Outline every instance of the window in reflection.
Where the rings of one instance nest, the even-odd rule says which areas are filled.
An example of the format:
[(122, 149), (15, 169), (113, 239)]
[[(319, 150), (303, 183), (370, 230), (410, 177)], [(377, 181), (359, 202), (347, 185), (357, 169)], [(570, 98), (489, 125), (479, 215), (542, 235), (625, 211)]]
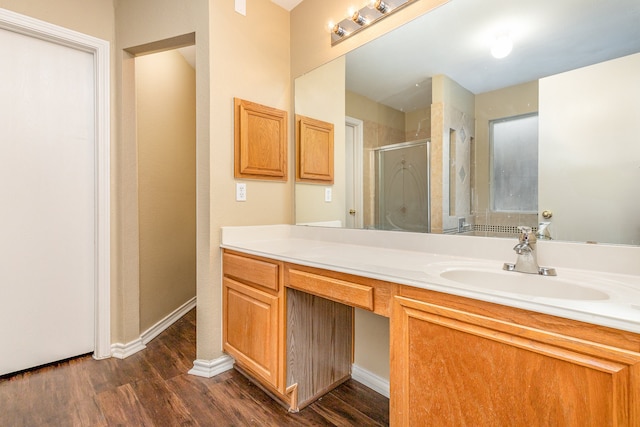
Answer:
[(537, 212), (538, 188), (538, 114), (532, 114), (490, 121), (491, 163), (491, 193), (492, 211), (497, 212), (510, 212), (533, 213)]

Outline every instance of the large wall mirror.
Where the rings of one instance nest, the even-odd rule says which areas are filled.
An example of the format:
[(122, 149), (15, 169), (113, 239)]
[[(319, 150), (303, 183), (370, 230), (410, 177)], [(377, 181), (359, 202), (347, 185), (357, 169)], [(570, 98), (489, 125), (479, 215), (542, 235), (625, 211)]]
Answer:
[[(489, 236), (513, 238), (521, 224), (535, 228), (540, 238), (568, 241), (640, 245), (640, 20), (639, 0), (540, 0), (533, 2), (494, 0), (454, 0), (296, 79), (295, 84), (295, 113), (335, 124), (334, 185), (296, 183), (296, 224)], [(491, 55), (493, 44), (512, 44), (511, 53), (499, 59)]]

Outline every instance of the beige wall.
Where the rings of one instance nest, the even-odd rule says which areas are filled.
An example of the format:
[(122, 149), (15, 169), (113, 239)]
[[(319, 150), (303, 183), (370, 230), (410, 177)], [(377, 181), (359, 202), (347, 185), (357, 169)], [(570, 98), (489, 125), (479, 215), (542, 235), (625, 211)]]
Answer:
[[(344, 227), (346, 210), (345, 193), (345, 59), (339, 58), (319, 70), (315, 70), (296, 79), (295, 84), (295, 91), (297, 95), (295, 103), (295, 114), (334, 124), (334, 185), (295, 183), (295, 221), (302, 224), (332, 221), (339, 221)], [(325, 202), (324, 190), (328, 187), (332, 187), (332, 202)], [(291, 144), (293, 150), (296, 144)]]
[(289, 182), (247, 181), (247, 202), (235, 202), (235, 181), (233, 177), (233, 96), (288, 111), (291, 124), (293, 115), (291, 101), (289, 13), (271, 2), (262, 0), (247, 0), (247, 17), (233, 12), (234, 1), (217, 2), (209, 13), (209, 25), (212, 30), (211, 41), (211, 108), (210, 123), (211, 127), (210, 176), (210, 261), (211, 269), (208, 280), (201, 280), (199, 271), (197, 292), (198, 296), (198, 317), (197, 350), (199, 359), (209, 360), (221, 356), (221, 319), (220, 242), (220, 226), (286, 223), (292, 223), (293, 219), (293, 141), (291, 133), (289, 139)]
[(138, 185), (140, 249), (139, 255), (140, 283), (140, 330), (144, 332), (196, 295), (196, 228), (195, 183), (196, 101), (195, 70), (176, 49), (138, 57), (135, 61), (138, 158)]
[(0, 0), (0, 7), (9, 10), (73, 30), (109, 41), (113, 43), (115, 36), (113, 0), (58, 0), (54, 1), (48, 0)]
[[(402, 112), (358, 94), (348, 91), (346, 95), (346, 114), (351, 117), (363, 120), (363, 227), (371, 227), (376, 225), (377, 208), (375, 203), (376, 197), (375, 178), (375, 148), (385, 145), (403, 142), (406, 140), (406, 115)], [(325, 65), (313, 71), (315, 73), (325, 69)]]
[[(354, 49), (373, 39), (446, 2), (449, 0), (421, 0), (389, 16), (383, 20), (340, 43), (332, 47), (328, 27), (329, 22), (338, 22), (345, 18), (349, 8), (352, 4), (343, 0), (305, 0), (291, 11), (291, 73), (293, 78), (297, 77)], [(362, 0), (359, 4), (366, 4)]]
[[(112, 47), (115, 51), (117, 73), (116, 88), (118, 96), (116, 101), (117, 113), (112, 119), (118, 124), (115, 160), (113, 170), (117, 191), (113, 198), (118, 206), (116, 217), (117, 226), (112, 231), (117, 240), (115, 257), (119, 260), (118, 275), (112, 293), (112, 342), (129, 343), (140, 337), (140, 305), (147, 303), (140, 298), (138, 190), (135, 100), (135, 59), (126, 49), (195, 32), (197, 56), (196, 75), (196, 107), (197, 123), (196, 162), (201, 159), (203, 149), (207, 160), (204, 168), (199, 167), (197, 173), (197, 198), (205, 197), (206, 205), (197, 207), (197, 242), (205, 241), (208, 249), (208, 203), (209, 197), (208, 184), (209, 111), (208, 68), (209, 59), (208, 44), (208, 0), (196, 0), (185, 3), (175, 0), (115, 0), (117, 43)], [(211, 261), (206, 257), (203, 268), (208, 271), (206, 264)], [(198, 258), (198, 269), (202, 261)]]
[[(292, 223), (292, 183), (247, 181), (247, 202), (235, 202), (235, 180), (233, 176), (233, 98), (237, 97), (288, 111), (291, 99), (289, 65), (289, 13), (270, 2), (251, 0), (247, 1), (247, 17), (233, 11), (234, 2), (221, 2), (211, 11), (207, 0), (186, 2), (175, 0), (129, 0), (116, 2), (119, 49), (125, 49), (196, 31), (196, 77), (197, 140), (196, 145), (196, 207), (197, 323), (197, 359), (212, 360), (222, 355), (221, 329), (220, 226), (283, 223)], [(125, 53), (123, 59), (121, 140), (122, 162), (123, 200), (122, 229), (125, 235), (121, 255), (126, 261), (120, 295), (126, 312), (121, 321), (121, 340), (130, 340), (138, 333), (135, 309), (137, 288), (134, 233), (135, 223), (135, 175), (131, 172), (135, 165), (134, 136), (131, 131), (135, 122), (127, 108), (131, 89), (128, 77), (131, 73), (131, 58)]]

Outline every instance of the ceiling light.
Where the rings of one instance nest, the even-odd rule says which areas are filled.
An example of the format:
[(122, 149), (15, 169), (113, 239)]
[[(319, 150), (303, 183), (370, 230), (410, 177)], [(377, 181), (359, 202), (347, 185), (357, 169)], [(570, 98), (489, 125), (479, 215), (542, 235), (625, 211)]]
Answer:
[(506, 57), (512, 51), (513, 45), (511, 38), (508, 34), (504, 34), (497, 37), (496, 38), (492, 47), (491, 50), (492, 55), (496, 58), (499, 59)]

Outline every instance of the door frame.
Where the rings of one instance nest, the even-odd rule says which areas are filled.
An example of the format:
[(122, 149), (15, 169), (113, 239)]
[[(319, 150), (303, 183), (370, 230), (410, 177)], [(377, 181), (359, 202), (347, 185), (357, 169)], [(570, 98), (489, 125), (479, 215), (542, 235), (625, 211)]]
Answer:
[(0, 28), (92, 54), (94, 59), (95, 103), (95, 132), (94, 139), (95, 145), (94, 174), (95, 197), (94, 204), (95, 226), (95, 273), (94, 277), (95, 301), (94, 305), (95, 321), (95, 345), (93, 358), (99, 359), (111, 357), (110, 338), (110, 83), (109, 42), (84, 34), (13, 12), (0, 8)]
[[(345, 115), (345, 126), (352, 129), (353, 135), (353, 148), (354, 160), (353, 165), (346, 165), (346, 171), (352, 170), (353, 178), (355, 204), (354, 208), (356, 212), (354, 220), (354, 228), (363, 228), (364, 220), (363, 181), (363, 131), (364, 124), (362, 120)], [(349, 213), (345, 212), (347, 218)]]

